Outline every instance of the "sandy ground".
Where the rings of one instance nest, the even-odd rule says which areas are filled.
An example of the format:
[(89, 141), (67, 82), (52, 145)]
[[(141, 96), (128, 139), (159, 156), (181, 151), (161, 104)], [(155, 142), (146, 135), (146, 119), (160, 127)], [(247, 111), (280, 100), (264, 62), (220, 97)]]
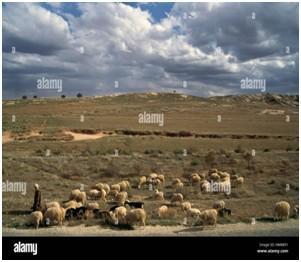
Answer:
[(299, 230), (299, 220), (291, 219), (289, 221), (270, 223), (266, 223), (258, 222), (254, 225), (242, 223), (218, 225), (214, 228), (210, 226), (204, 228), (200, 227), (174, 226), (154, 226), (138, 227), (134, 230), (124, 230), (105, 228), (98, 226), (87, 226), (83, 225), (75, 226), (68, 226), (45, 228), (39, 228), (38, 230), (32, 229), (20, 229), (3, 227), (3, 236), (298, 236)]
[(69, 135), (73, 136), (73, 140), (75, 141), (86, 140), (96, 139), (108, 136), (112, 136), (111, 135), (102, 133), (102, 132), (95, 134), (86, 134), (76, 133), (69, 131), (65, 131), (64, 133), (65, 135)]

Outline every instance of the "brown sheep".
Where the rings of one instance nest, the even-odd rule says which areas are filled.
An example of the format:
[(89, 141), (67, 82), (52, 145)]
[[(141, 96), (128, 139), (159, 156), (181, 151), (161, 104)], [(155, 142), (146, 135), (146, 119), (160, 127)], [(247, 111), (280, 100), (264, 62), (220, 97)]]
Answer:
[(65, 217), (65, 209), (61, 207), (60, 208), (56, 207), (52, 207), (47, 209), (44, 215), (44, 223), (47, 225), (53, 225), (57, 224), (62, 225), (63, 222)]
[(137, 223), (138, 223), (142, 226), (145, 226), (146, 222), (146, 217), (147, 217), (146, 213), (144, 209), (139, 208), (137, 209), (133, 209), (128, 211), (125, 217), (126, 224), (133, 225)]
[(216, 209), (209, 209), (202, 211), (199, 216), (200, 219), (204, 226), (205, 225), (211, 225), (216, 226), (217, 221), (217, 217), (218, 213)]
[(276, 219), (281, 219), (281, 220), (285, 219), (289, 219), (290, 211), (290, 204), (288, 202), (284, 201), (280, 201), (275, 204), (274, 211), (274, 215)]

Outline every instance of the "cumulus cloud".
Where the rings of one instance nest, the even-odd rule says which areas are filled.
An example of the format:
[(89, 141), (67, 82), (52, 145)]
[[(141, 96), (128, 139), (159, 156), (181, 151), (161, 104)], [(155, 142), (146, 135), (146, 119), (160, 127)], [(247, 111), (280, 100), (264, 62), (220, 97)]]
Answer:
[[(268, 92), (298, 92), (298, 29), (298, 4), (292, 3), (212, 3), (176, 3), (168, 15), (159, 21), (155, 21), (150, 11), (120, 3), (77, 3), (76, 7), (80, 15), (64, 12), (62, 5), (54, 5), (51, 10), (38, 4), (8, 3), (3, 8), (3, 93), (5, 97), (37, 94), (36, 83), (38, 78), (45, 77), (63, 80), (63, 92), (69, 95), (74, 95), (78, 92), (88, 95), (110, 94), (116, 92), (168, 92), (175, 90), (195, 95), (203, 96), (241, 93), (240, 80), (245, 77), (261, 77), (266, 79)], [(58, 95), (44, 90), (38, 95)], [(114, 88), (115, 80), (119, 82), (118, 90)], [(183, 80), (188, 82), (187, 88), (183, 89)], [(16, 49), (16, 53), (11, 53), (13, 45)]]

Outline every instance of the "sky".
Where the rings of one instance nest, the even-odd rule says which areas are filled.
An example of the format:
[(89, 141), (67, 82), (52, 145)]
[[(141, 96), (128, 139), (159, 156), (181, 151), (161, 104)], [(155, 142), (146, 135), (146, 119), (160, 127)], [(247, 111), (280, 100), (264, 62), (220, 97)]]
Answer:
[[(80, 92), (85, 96), (99, 96), (120, 93), (151, 92), (174, 92), (206, 97), (210, 96), (231, 95), (249, 93), (262, 93), (263, 89), (255, 89), (253, 84), (258, 80), (265, 85), (264, 91), (271, 93), (298, 94), (299, 80), (298, 76), (299, 66), (299, 40), (298, 3), (175, 3), (6, 3), (2, 5), (3, 17), (2, 29), (3, 35), (3, 99), (18, 98), (24, 95), (31, 97), (35, 95), (41, 97), (66, 95), (73, 96)], [(42, 78), (45, 84), (61, 81), (62, 93), (55, 89), (37, 88)], [(252, 83), (249, 89), (242, 88), (241, 82), (246, 79)]]

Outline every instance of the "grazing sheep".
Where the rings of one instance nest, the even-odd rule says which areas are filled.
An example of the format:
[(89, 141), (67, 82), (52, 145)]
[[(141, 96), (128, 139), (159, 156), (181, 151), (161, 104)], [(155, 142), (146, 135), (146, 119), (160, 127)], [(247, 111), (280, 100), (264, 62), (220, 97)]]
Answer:
[(146, 213), (144, 209), (133, 209), (129, 211), (128, 211), (125, 217), (125, 220), (126, 224), (133, 225), (139, 223), (140, 223), (141, 226), (145, 226), (146, 221), (146, 217), (147, 217)]
[(74, 200), (81, 191), (79, 189), (75, 189), (71, 191), (69, 198), (69, 200)]
[(165, 178), (163, 174), (159, 174), (157, 177), (157, 180), (158, 178), (161, 182), (162, 183), (164, 184), (165, 182)]
[(176, 194), (177, 193), (179, 193), (183, 192), (184, 185), (181, 181), (180, 183), (178, 183), (174, 185), (175, 189)]
[(117, 223), (123, 223), (127, 213), (127, 209), (125, 207), (121, 206), (116, 208), (115, 207), (114, 213), (116, 220), (117, 218)]
[(131, 208), (144, 208), (144, 202), (140, 201), (130, 201), (126, 200), (125, 202), (125, 206), (127, 206), (127, 205)]
[(161, 180), (157, 178), (153, 180), (151, 181), (153, 182), (151, 182), (155, 188), (157, 188), (161, 187), (162, 182), (161, 181)]
[(158, 217), (161, 218), (165, 219), (168, 218), (174, 218), (176, 216), (177, 212), (178, 211), (174, 208), (170, 208), (165, 205), (164, 205), (160, 207), (159, 206), (157, 213), (158, 211)]
[(217, 217), (218, 213), (216, 210), (217, 209), (208, 209), (203, 211), (202, 211), (199, 216), (200, 220), (201, 221), (203, 225), (211, 225), (216, 226), (217, 221)]
[(182, 203), (184, 198), (182, 194), (180, 193), (175, 193), (172, 195), (171, 202), (177, 202)]
[(229, 181), (230, 183), (230, 174), (226, 172), (221, 172), (219, 173), (221, 181), (221, 182), (225, 182)]
[(90, 188), (95, 189), (97, 190), (100, 191), (103, 189), (104, 189), (104, 184), (102, 183), (98, 183)]
[(241, 186), (244, 182), (244, 178), (243, 177), (239, 177), (235, 180), (236, 184), (236, 185)]
[(107, 195), (112, 196), (113, 196), (114, 200), (116, 198), (119, 192), (120, 191), (114, 190), (110, 190), (109, 194)]
[(216, 173), (211, 173), (209, 176), (209, 177), (212, 181), (216, 182), (220, 181), (220, 176)]
[(179, 178), (176, 178), (172, 181), (172, 185), (175, 185), (182, 182), (181, 181)]
[(95, 202), (90, 202), (92, 203), (87, 203), (86, 208), (86, 209), (90, 210), (99, 209), (99, 204)]
[(194, 173), (191, 175), (191, 181), (192, 185), (198, 184), (201, 180), (201, 177), (198, 175), (200, 174)]
[(81, 191), (77, 189), (73, 190), (72, 190), (70, 195), (69, 200), (74, 200), (78, 202), (82, 202), (80, 203), (85, 204), (86, 200), (86, 193)]
[(44, 213), (46, 212), (48, 208), (55, 207), (60, 208), (60, 204), (58, 202), (54, 201), (53, 202), (43, 203), (42, 206), (42, 212)]
[(166, 205), (164, 205), (158, 208), (158, 215), (160, 218), (165, 217), (166, 212), (167, 214), (168, 208)]
[(130, 185), (128, 181), (123, 181), (119, 183), (120, 187), (120, 191), (122, 192), (127, 190), (128, 188), (129, 190)]
[(92, 189), (87, 192), (87, 197), (88, 195), (89, 199), (94, 200), (96, 200), (100, 198), (101, 196), (101, 191), (97, 189)]
[(181, 205), (183, 211), (185, 212), (190, 209), (191, 209), (191, 205), (192, 206), (190, 202), (186, 201), (187, 202), (183, 202)]
[(83, 204), (77, 202), (73, 200), (66, 202), (63, 204), (63, 206), (66, 210), (71, 208), (75, 208), (74, 209), (79, 207)]
[(217, 210), (225, 208), (225, 202), (222, 200), (218, 200), (214, 202), (213, 207), (213, 208)]
[(209, 182), (206, 180), (202, 181), (200, 184), (200, 188), (202, 192), (210, 192), (210, 188), (211, 186), (210, 182)]
[(111, 185), (111, 191), (115, 190), (119, 192), (120, 192), (120, 185), (118, 184), (115, 184)]
[(143, 177), (139, 177), (138, 189), (142, 188), (140, 187), (143, 186), (145, 183), (146, 185), (147, 180), (146, 176), (141, 176)]
[(35, 211), (31, 213), (29, 219), (29, 224), (34, 225), (37, 230), (40, 224), (41, 226), (43, 219), (43, 213), (40, 211)]
[(158, 176), (159, 175), (155, 173), (151, 173), (149, 176), (149, 179), (152, 180), (156, 179)]
[(186, 213), (187, 217), (195, 218), (200, 217), (198, 216), (202, 213), (201, 212), (199, 209), (195, 208), (191, 208), (187, 210)]
[(106, 193), (105, 189), (102, 189), (101, 192), (101, 200), (105, 202), (106, 202), (106, 197), (107, 193)]
[(156, 189), (153, 196), (155, 200), (162, 201), (164, 201), (164, 193), (163, 192), (158, 190), (159, 189)]
[(63, 220), (64, 222), (65, 214), (65, 209), (61, 207), (51, 207), (47, 209), (44, 215), (44, 224), (48, 226), (49, 225), (53, 225), (57, 224), (62, 225)]
[(106, 195), (108, 195), (110, 191), (110, 186), (107, 184), (103, 184), (103, 189), (106, 193)]
[(289, 219), (290, 209), (290, 204), (288, 202), (284, 201), (280, 201), (275, 204), (274, 211), (274, 215), (276, 219)]
[(117, 200), (118, 205), (122, 206), (124, 205), (126, 200), (127, 200), (128, 196), (127, 192), (119, 192), (116, 197), (116, 202)]

